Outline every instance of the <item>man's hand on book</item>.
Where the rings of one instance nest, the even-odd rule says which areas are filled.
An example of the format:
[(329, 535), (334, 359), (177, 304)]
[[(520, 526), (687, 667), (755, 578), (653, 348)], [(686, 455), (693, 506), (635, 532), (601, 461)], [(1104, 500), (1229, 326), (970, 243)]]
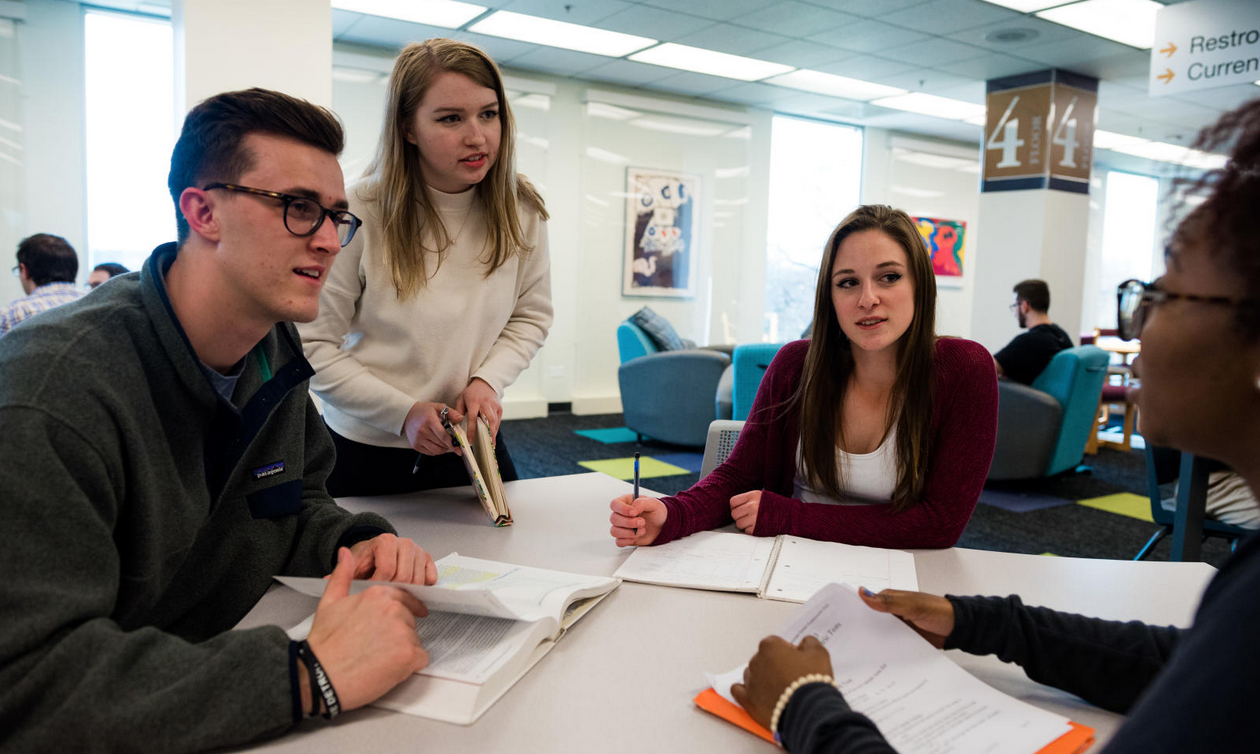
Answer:
[(437, 569), (431, 556), (410, 539), (386, 533), (358, 542), (350, 548), (355, 560), (354, 578), (431, 585), (437, 582)]
[[(486, 382), (479, 377), (472, 379), (457, 399), (453, 410), (461, 414), (466, 414), (470, 417), (475, 417), (478, 413), (485, 419), (491, 438), (496, 440), (503, 411), (497, 392)], [(469, 436), (472, 437), (474, 426), (470, 420)]]
[[(454, 446), (452, 439), (443, 426), (440, 417), (440, 412), (448, 406), (442, 403), (416, 402), (409, 411), (404, 424), (404, 432), (412, 448), (424, 455), (435, 456), (450, 452), (462, 455), (458, 447)], [(455, 408), (450, 408), (448, 415), (451, 423), (460, 423), (463, 419), (463, 412)]]
[(737, 527), (746, 534), (753, 534), (759, 507), (762, 492), (758, 490), (740, 494), (732, 497), (729, 502), (732, 517)]
[(355, 557), (347, 547), (338, 551), (338, 561), (316, 610), (308, 641), (313, 652), (324, 668), (344, 710), (354, 709), (370, 703), (428, 664), (430, 656), (421, 646), (415, 627), (415, 617), (425, 617), (429, 612), (417, 597), (396, 588), (379, 585), (354, 595), (348, 593), (355, 570)]
[(946, 598), (920, 592), (886, 589), (875, 595), (863, 588), (857, 593), (867, 605), (878, 612), (891, 613), (902, 620), (936, 648), (941, 649), (954, 628), (955, 620), (953, 605)]
[(769, 728), (771, 716), (780, 696), (796, 680), (811, 674), (831, 675), (833, 671), (829, 653), (817, 638), (811, 635), (804, 638), (798, 647), (777, 636), (767, 637), (761, 641), (757, 652), (750, 661), (744, 673), (744, 683), (733, 685), (730, 690), (732, 695), (760, 725)]
[(610, 504), (611, 513), (610, 520), (612, 526), (610, 531), (618, 547), (649, 545), (656, 539), (667, 517), (667, 508), (660, 500), (644, 496), (634, 499), (632, 495), (626, 494), (612, 500)]

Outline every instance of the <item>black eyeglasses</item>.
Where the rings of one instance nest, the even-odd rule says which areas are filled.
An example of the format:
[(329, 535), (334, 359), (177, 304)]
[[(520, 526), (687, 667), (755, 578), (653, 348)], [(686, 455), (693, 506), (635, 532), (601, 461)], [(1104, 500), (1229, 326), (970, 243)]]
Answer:
[(1240, 299), (1224, 296), (1210, 296), (1176, 293), (1162, 290), (1153, 283), (1146, 283), (1136, 279), (1123, 281), (1117, 288), (1117, 317), (1119, 337), (1127, 341), (1139, 336), (1152, 305), (1169, 300), (1182, 300), (1208, 304), (1238, 306), (1253, 306), (1260, 305), (1260, 299)]
[(284, 223), (287, 230), (295, 236), (308, 237), (317, 232), (322, 225), (326, 217), (332, 220), (336, 229), (340, 245), (345, 248), (363, 222), (349, 211), (327, 209), (311, 198), (226, 183), (211, 183), (202, 190), (221, 189), (266, 197), (282, 201), (284, 206)]

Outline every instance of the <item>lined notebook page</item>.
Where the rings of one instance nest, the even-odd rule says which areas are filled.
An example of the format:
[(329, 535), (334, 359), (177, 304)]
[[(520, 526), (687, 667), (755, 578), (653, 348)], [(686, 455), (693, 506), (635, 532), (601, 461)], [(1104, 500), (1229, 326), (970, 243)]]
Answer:
[(775, 546), (775, 539), (754, 537), (740, 533), (700, 532), (660, 546), (638, 547), (613, 575), (625, 580), (681, 587), (756, 593), (760, 587)]
[(776, 566), (763, 596), (768, 599), (798, 602), (805, 602), (824, 586), (830, 583), (845, 583), (855, 589), (864, 586), (874, 592), (887, 588), (917, 591), (918, 587), (913, 555), (902, 551), (817, 541), (781, 534), (781, 542)]

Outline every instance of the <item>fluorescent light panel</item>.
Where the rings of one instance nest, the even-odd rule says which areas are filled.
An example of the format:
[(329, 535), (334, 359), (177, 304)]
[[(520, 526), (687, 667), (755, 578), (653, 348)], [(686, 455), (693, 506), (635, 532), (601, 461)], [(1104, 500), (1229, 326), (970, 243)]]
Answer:
[(521, 41), (605, 56), (620, 57), (656, 44), (658, 40), (508, 11), (497, 11), (470, 27), (469, 31)]
[(1060, 5), (1072, 0), (984, 0), (991, 4), (997, 5), (1021, 12), (1033, 12)]
[(1202, 169), (1218, 169), (1224, 166), (1229, 159), (1225, 156), (1187, 148), (1183, 146), (1144, 139), (1102, 130), (1095, 130), (1093, 147), (1158, 161), (1180, 164), (1190, 167)]
[(871, 104), (882, 107), (901, 110), (946, 119), (963, 121), (983, 115), (985, 111), (985, 106), (962, 101), (919, 92), (912, 92), (904, 94), (873, 100)]
[(1036, 16), (1076, 29), (1141, 49), (1150, 49), (1154, 44), (1156, 12), (1165, 6), (1151, 0), (1087, 0), (1038, 12)]
[(794, 67), (786, 65), (672, 43), (665, 43), (628, 56), (630, 60), (699, 73), (747, 81), (756, 81), (792, 71)]
[(801, 69), (767, 79), (763, 83), (859, 101), (868, 101), (872, 99), (903, 94), (907, 90), (813, 70)]
[(451, 0), (332, 0), (332, 8), (446, 28), (457, 28), (486, 11), (487, 7)]

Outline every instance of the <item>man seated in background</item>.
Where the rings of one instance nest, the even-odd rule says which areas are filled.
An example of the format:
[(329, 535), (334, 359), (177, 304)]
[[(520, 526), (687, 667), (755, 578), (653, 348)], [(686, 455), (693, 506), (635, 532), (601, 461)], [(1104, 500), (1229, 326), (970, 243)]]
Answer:
[(1029, 279), (1016, 284), (1013, 289), (1016, 298), (1011, 308), (1016, 313), (1019, 327), (1028, 331), (1017, 336), (993, 357), (998, 375), (1023, 384), (1031, 385), (1059, 351), (1074, 347), (1071, 338), (1064, 330), (1053, 323), (1049, 318), (1050, 294), (1047, 283), (1043, 280)]
[(37, 234), (20, 241), (16, 255), (18, 264), (13, 273), (19, 277), (25, 296), (16, 300), (0, 313), (0, 335), (4, 335), (17, 324), (36, 315), (75, 300), (84, 294), (75, 284), (78, 267), (76, 252), (64, 238), (48, 234)]
[[(371, 702), (428, 663), (413, 621), (426, 610), (413, 595), (387, 586), (349, 595), (351, 577), (433, 584), (437, 576), (431, 557), (375, 513), (352, 514), (336, 505), (324, 488), (334, 460), (333, 444), (307, 392), (312, 373), (292, 322), (314, 320), (327, 270), (360, 224), (349, 212), (338, 158), (344, 132), (331, 112), (277, 92), (256, 89), (213, 96), (190, 110), (172, 156), (169, 189), (175, 202), (179, 241), (156, 248), (139, 275), (127, 275), (0, 338), (0, 533), (0, 751), (184, 751), (235, 746), (282, 733), (309, 714), (333, 715)], [(292, 642), (279, 626), (232, 630), (268, 589), (274, 575), (320, 576), (332, 573), (306, 642)]]
[(128, 273), (130, 270), (121, 264), (109, 262), (96, 265), (88, 277), (88, 281), (89, 288), (94, 289), (111, 278), (118, 275)]

